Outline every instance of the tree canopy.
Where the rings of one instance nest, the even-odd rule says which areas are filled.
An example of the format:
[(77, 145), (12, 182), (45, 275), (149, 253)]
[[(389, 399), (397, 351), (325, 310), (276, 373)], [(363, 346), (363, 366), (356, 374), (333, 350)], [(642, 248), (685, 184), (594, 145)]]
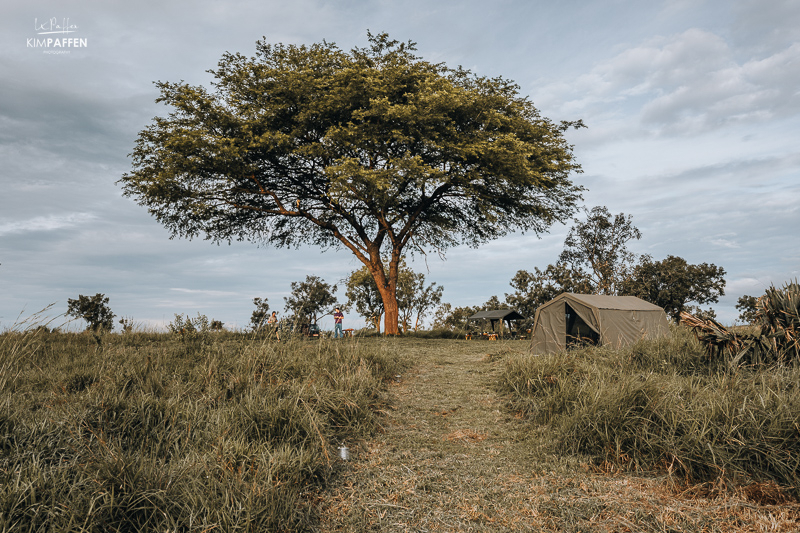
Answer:
[(106, 331), (111, 331), (114, 326), (113, 320), (115, 316), (108, 305), (110, 299), (101, 293), (98, 293), (93, 296), (89, 296), (79, 295), (78, 299), (68, 299), (68, 309), (66, 315), (86, 320), (87, 324), (87, 329), (95, 332)]
[(346, 282), (346, 296), (348, 300), (348, 306), (353, 306), (358, 314), (365, 318), (368, 324), (380, 332), (380, 319), (384, 313), (384, 302), (378, 289), (375, 279), (370, 272), (366, 265), (351, 273)]
[(257, 332), (263, 329), (269, 318), (269, 309), (268, 298), (263, 298), (257, 297), (252, 300), (256, 308), (253, 312), (252, 311), (250, 324), (252, 329)]
[[(724, 294), (725, 270), (713, 264), (706, 263), (691, 265), (683, 258), (671, 255), (658, 262), (646, 254), (638, 256), (627, 249), (628, 242), (641, 239), (641, 232), (633, 225), (632, 217), (623, 213), (612, 216), (607, 207), (597, 206), (586, 212), (586, 221), (575, 219), (575, 225), (570, 229), (557, 263), (548, 265), (544, 271), (536, 267), (533, 273), (523, 270), (517, 272), (510, 283), (515, 292), (505, 295), (508, 303), (526, 317), (533, 317), (536, 308), (564, 292), (636, 296), (663, 308), (677, 322), (681, 311), (688, 309), (688, 303), (704, 304), (717, 301)], [(714, 311), (702, 311), (708, 315)]]
[(332, 313), (332, 309), (337, 301), (334, 295), (337, 289), (336, 285), (330, 285), (317, 276), (307, 275), (305, 282), (291, 282), (291, 293), (289, 297), (284, 297), (286, 311), (293, 313), (295, 321), (310, 322), (316, 324), (319, 316)]
[(567, 268), (573, 272), (573, 277), (586, 279), (591, 285), (591, 292), (598, 294), (616, 295), (619, 291), (619, 285), (627, 277), (637, 257), (627, 249), (627, 242), (641, 239), (641, 232), (633, 225), (631, 216), (623, 213), (613, 216), (605, 206), (597, 206), (586, 212), (586, 221), (575, 219), (575, 224), (570, 230), (565, 240), (564, 249), (559, 258), (559, 265)]
[(660, 261), (654, 261), (648, 256), (644, 256), (634, 269), (631, 276), (622, 284), (621, 294), (636, 296), (664, 308), (667, 314), (677, 322), (690, 301), (703, 304), (719, 301), (719, 296), (724, 296), (725, 278), (725, 269), (710, 263), (690, 264), (683, 258), (671, 255)]
[(299, 46), (258, 42), (255, 58), (227, 52), (220, 60), (210, 89), (178, 82), (159, 82), (159, 99), (173, 110), (140, 132), (132, 156), (133, 170), (119, 179), (125, 194), (144, 206), (176, 237), (203, 237), (218, 242), (245, 240), (278, 246), (310, 245), (347, 248), (371, 271), (385, 305), (385, 332), (397, 333), (398, 311), (396, 297), (398, 266), (405, 249), (443, 251), (459, 243), (477, 246), (516, 229), (538, 233), (573, 214), (582, 189), (571, 182), (570, 173), (581, 171), (563, 134), (568, 128), (582, 126), (581, 121), (552, 123), (507, 79), (476, 76), (466, 70), (428, 62), (414, 55), (415, 45), (391, 40), (386, 34), (368, 35), (369, 46), (345, 52), (328, 42)]

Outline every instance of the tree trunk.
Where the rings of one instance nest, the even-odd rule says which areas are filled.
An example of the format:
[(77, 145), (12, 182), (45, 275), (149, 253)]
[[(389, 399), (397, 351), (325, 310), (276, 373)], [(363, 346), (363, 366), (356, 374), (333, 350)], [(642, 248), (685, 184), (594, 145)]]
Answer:
[(383, 299), (385, 316), (384, 327), (384, 331), (386, 335), (399, 335), (399, 330), (398, 326), (399, 320), (399, 310), (395, 292), (390, 288), (381, 288), (380, 292)]
[(399, 309), (396, 296), (398, 274), (400, 259), (400, 250), (393, 250), (391, 258), (389, 262), (388, 275), (384, 269), (380, 256), (380, 249), (370, 250), (370, 262), (368, 266), (372, 274), (384, 304), (384, 335), (399, 335)]

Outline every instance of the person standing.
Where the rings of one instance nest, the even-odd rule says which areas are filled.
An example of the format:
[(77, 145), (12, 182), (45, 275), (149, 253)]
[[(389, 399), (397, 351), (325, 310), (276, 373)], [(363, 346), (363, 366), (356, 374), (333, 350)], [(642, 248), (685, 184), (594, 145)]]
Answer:
[(278, 319), (275, 311), (273, 311), (271, 315), (267, 320), (267, 324), (271, 331), (271, 332), (275, 334), (277, 340), (280, 340)]
[(334, 338), (343, 337), (342, 323), (344, 316), (338, 307), (336, 307), (333, 315), (335, 324), (334, 334)]

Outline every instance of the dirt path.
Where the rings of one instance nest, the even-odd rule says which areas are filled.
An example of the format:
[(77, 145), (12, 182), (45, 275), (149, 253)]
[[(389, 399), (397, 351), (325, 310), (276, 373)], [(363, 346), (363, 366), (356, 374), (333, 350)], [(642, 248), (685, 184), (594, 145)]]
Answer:
[(594, 474), (576, 460), (546, 453), (542, 444), (544, 435), (531, 435), (530, 428), (503, 409), (502, 401), (492, 389), (505, 354), (524, 349), (521, 342), (512, 343), (462, 342), (456, 352), (451, 341), (426, 341), (408, 345), (418, 365), (391, 388), (396, 403), (386, 415), (385, 430), (367, 443), (351, 443), (352, 458), (339, 480), (322, 502), (320, 531), (333, 532), (379, 531), (383, 532), (470, 531), (789, 531), (798, 524), (779, 509), (757, 508), (744, 502), (676, 499), (657, 479)]

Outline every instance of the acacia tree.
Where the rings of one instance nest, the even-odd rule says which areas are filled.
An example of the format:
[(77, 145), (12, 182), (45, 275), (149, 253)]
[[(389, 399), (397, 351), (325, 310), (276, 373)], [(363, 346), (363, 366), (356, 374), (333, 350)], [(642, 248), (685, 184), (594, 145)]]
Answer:
[(160, 101), (173, 108), (167, 117), (158, 117), (140, 133), (132, 154), (134, 170), (120, 179), (125, 194), (145, 207), (176, 236), (190, 238), (202, 235), (213, 241), (247, 240), (279, 246), (310, 245), (347, 248), (369, 269), (384, 302), (386, 333), (397, 334), (398, 312), (396, 297), (398, 267), (405, 248), (442, 251), (456, 244), (478, 245), (515, 229), (540, 233), (573, 214), (582, 189), (570, 182), (570, 173), (580, 170), (563, 135), (568, 128), (582, 126), (581, 121), (554, 123), (541, 115), (529, 100), (519, 95), (517, 85), (500, 77), (489, 78), (425, 61), (414, 55), (414, 43), (394, 42), (386, 34), (368, 35), (369, 46), (346, 52), (327, 42), (306, 46), (258, 43), (255, 58), (227, 52), (218, 63), (211, 89), (181, 83), (159, 82)]
[(437, 306), (441, 303), (444, 287), (435, 283), (424, 287), (424, 277), (421, 277), (418, 289), (411, 303), (411, 308), (415, 314), (414, 331), (417, 331), (423, 318), (428, 315), (429, 311)]

